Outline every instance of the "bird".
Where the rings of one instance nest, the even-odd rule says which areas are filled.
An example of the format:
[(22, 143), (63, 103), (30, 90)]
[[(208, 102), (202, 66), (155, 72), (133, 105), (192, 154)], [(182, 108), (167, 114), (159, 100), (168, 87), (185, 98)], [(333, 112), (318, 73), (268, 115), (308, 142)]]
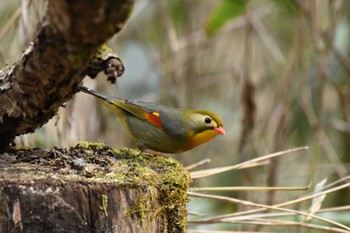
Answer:
[(216, 114), (212, 112), (204, 110), (198, 110), (182, 109), (161, 105), (155, 103), (145, 102), (134, 100), (127, 100), (105, 95), (84, 86), (80, 86), (80, 91), (96, 97), (101, 100), (106, 107), (118, 117), (119, 121), (127, 133), (131, 140), (140, 151), (150, 150), (156, 152), (170, 154), (181, 153), (192, 149), (211, 140), (218, 135), (225, 135), (222, 119)]

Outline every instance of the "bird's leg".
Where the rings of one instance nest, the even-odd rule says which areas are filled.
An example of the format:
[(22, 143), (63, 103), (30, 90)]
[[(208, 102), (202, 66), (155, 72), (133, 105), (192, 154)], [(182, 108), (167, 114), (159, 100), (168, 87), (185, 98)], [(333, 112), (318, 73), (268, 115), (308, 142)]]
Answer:
[(170, 158), (171, 156), (171, 154), (167, 153), (160, 152), (147, 149), (147, 153), (148, 151), (151, 155), (156, 156), (160, 156), (166, 158)]
[(137, 155), (139, 156), (143, 155), (144, 150), (140, 150), (139, 154)]
[(140, 150), (140, 153), (137, 155), (141, 156), (143, 153), (148, 147), (149, 146), (141, 141), (137, 141), (136, 143), (136, 147)]
[(151, 155), (156, 156), (161, 156), (166, 158), (170, 157), (170, 154), (160, 152), (149, 149), (147, 144), (142, 142), (143, 141), (138, 141), (136, 142), (136, 146), (140, 151), (139, 156), (143, 154), (143, 152), (148, 151), (146, 152), (150, 152)]

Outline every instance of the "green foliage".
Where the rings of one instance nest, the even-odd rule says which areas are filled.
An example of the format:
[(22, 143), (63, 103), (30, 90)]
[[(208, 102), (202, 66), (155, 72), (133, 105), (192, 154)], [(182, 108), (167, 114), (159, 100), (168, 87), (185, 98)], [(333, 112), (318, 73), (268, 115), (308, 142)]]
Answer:
[(212, 35), (214, 34), (223, 26), (230, 20), (244, 13), (248, 2), (248, 0), (222, 0), (216, 7), (213, 11), (207, 23), (206, 27), (206, 31), (208, 35)]

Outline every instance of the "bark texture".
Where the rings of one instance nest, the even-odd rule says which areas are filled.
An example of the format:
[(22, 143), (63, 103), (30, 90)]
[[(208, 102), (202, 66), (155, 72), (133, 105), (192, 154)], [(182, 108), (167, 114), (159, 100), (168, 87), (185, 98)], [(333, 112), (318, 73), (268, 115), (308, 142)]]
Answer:
[(170, 158), (157, 157), (147, 154), (140, 155), (129, 150), (115, 150), (102, 145), (90, 145), (86, 147), (78, 146), (69, 150), (57, 149), (24, 149), (5, 153), (0, 156), (0, 232), (21, 232), (32, 233), (49, 232), (53, 233), (60, 232), (121, 232), (125, 233), (134, 232), (154, 233), (159, 232), (185, 232), (185, 227), (187, 194), (186, 193), (190, 180), (188, 173), (177, 161)]
[(80, 82), (91, 68), (90, 66), (100, 46), (113, 35), (121, 30), (132, 10), (133, 0), (77, 0), (73, 1), (67, 0), (49, 0), (45, 16), (38, 26), (37, 35), (32, 45), (24, 52), (19, 60), (12, 66), (4, 68), (0, 73), (0, 149), (8, 146), (17, 135), (34, 132), (35, 129), (41, 126), (54, 116), (60, 106), (74, 95)]

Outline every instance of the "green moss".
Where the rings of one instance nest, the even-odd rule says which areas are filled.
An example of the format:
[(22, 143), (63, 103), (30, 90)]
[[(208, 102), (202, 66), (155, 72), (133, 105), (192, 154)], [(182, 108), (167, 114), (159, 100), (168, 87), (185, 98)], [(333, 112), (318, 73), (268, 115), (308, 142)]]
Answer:
[[(145, 220), (149, 213), (152, 217), (147, 224), (146, 230), (149, 226), (160, 214), (167, 217), (164, 229), (172, 229), (180, 232), (185, 230), (187, 212), (186, 208), (186, 204), (188, 200), (187, 196), (187, 192), (191, 179), (187, 170), (183, 167), (181, 163), (176, 160), (169, 157), (159, 156), (146, 153), (140, 153), (140, 151), (126, 148), (118, 149), (113, 149), (103, 144), (97, 143), (88, 143), (84, 142), (78, 144), (75, 148), (81, 147), (88, 150), (98, 151), (100, 156), (109, 156), (115, 159), (118, 163), (112, 164), (113, 172), (109, 175), (101, 173), (95, 175), (104, 177), (104, 179), (116, 179), (118, 183), (125, 185), (126, 187), (142, 187), (146, 185), (150, 188), (146, 191), (152, 194), (146, 196), (142, 195), (135, 204), (128, 212), (130, 214), (137, 214), (140, 220)], [(151, 203), (155, 201), (159, 203), (160, 208), (155, 209)], [(157, 190), (156, 194), (151, 189)]]
[(18, 145), (20, 146), (16, 146), (15, 149), (16, 150), (30, 150), (34, 148), (24, 145)]
[[(170, 229), (175, 232), (183, 232), (185, 228), (185, 224), (187, 213), (186, 208), (186, 204), (188, 200), (187, 193), (191, 180), (188, 171), (177, 160), (167, 157), (145, 153), (141, 153), (140, 151), (126, 148), (116, 149), (111, 148), (104, 144), (100, 143), (79, 142), (76, 146), (66, 149), (53, 148), (51, 149), (35, 148), (20, 148), (16, 153), (15, 159), (20, 162), (25, 162), (38, 164), (32, 172), (34, 177), (38, 179), (53, 175), (60, 181), (64, 180), (70, 182), (75, 181), (93, 183), (113, 183), (123, 189), (130, 189), (135, 190), (136, 196), (132, 200), (134, 204), (127, 213), (139, 217), (142, 228), (146, 232), (152, 222), (159, 218), (165, 218), (163, 230)], [(108, 201), (106, 197), (102, 196), (101, 201), (104, 212), (107, 217)], [(46, 170), (49, 166), (52, 170), (52, 174)]]
[[(152, 222), (156, 219), (152, 214), (153, 212), (154, 214), (154, 202), (157, 197), (156, 192), (156, 191), (152, 190), (155, 188), (152, 188), (146, 191), (150, 194), (148, 195), (143, 195), (143, 193), (140, 193), (140, 196), (137, 198), (138, 202), (128, 210), (127, 215), (136, 215), (139, 220), (139, 224), (142, 225), (143, 221), (145, 226), (142, 227), (144, 233), (148, 232), (149, 227), (150, 227)], [(151, 216), (148, 222), (147, 218), (150, 213), (152, 215)]]
[(99, 149), (103, 149), (107, 147), (105, 144), (101, 143), (94, 143), (83, 141), (81, 141), (77, 143), (74, 147), (75, 148), (79, 148), (88, 150)]
[(108, 205), (108, 196), (106, 195), (102, 195), (101, 199), (102, 203), (102, 207), (104, 211), (106, 217), (107, 215), (108, 217), (108, 211), (107, 213)]

